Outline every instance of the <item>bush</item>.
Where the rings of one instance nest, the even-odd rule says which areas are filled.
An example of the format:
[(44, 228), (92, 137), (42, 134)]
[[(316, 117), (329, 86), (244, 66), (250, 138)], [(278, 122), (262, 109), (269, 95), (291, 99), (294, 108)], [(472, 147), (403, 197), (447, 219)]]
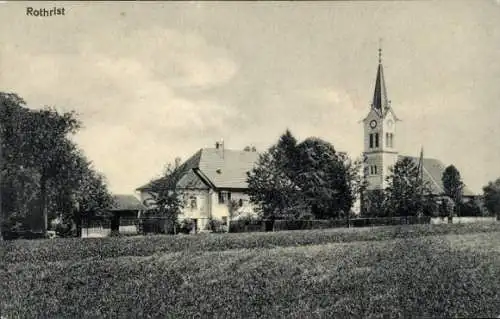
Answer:
[(189, 218), (185, 218), (180, 224), (179, 231), (180, 233), (189, 234), (195, 229), (195, 225), (193, 220)]
[(215, 219), (209, 219), (209, 220), (206, 226), (206, 230), (207, 230), (214, 233), (220, 233), (225, 232), (222, 221)]
[(483, 216), (483, 214), (481, 208), (475, 201), (472, 200), (465, 203), (460, 203), (459, 206), (459, 210), (460, 216), (473, 217), (478, 217)]
[(233, 233), (252, 232), (262, 232), (266, 230), (265, 227), (264, 221), (260, 220), (256, 220), (248, 218), (249, 219), (242, 219), (238, 220), (230, 221), (229, 228), (229, 232)]
[(274, 231), (293, 230), (319, 229), (347, 227), (347, 219), (333, 219), (331, 220), (278, 220), (274, 222)]

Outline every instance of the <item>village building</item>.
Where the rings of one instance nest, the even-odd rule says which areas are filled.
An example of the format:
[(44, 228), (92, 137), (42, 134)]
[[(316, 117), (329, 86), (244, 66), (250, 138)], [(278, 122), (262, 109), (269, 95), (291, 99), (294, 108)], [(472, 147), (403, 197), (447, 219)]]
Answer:
[[(224, 141), (216, 142), (215, 148), (204, 148), (199, 150), (187, 160), (178, 168), (180, 177), (175, 185), (182, 195), (184, 203), (179, 219), (192, 219), (198, 231), (204, 231), (210, 218), (222, 221), (225, 226), (229, 218), (233, 219), (240, 215), (252, 214), (256, 211), (249, 201), (249, 197), (245, 192), (247, 188), (247, 174), (254, 166), (258, 158), (258, 154), (255, 149), (235, 150), (224, 148)], [(141, 200), (146, 206), (154, 205), (152, 193), (152, 186), (155, 180), (136, 189)], [(230, 201), (237, 207), (232, 217), (230, 213)]]
[(116, 194), (112, 196), (112, 204), (107, 215), (110, 217), (95, 217), (82, 220), (82, 237), (104, 237), (108, 236), (113, 232), (131, 235), (138, 234), (139, 232), (138, 218), (143, 211), (147, 210), (147, 207), (142, 204), (134, 195), (128, 194)]

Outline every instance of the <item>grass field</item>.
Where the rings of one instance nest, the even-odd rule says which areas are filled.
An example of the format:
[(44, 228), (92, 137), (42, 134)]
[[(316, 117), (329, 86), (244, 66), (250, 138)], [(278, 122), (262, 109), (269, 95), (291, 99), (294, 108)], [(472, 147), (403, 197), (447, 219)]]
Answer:
[(163, 236), (139, 238), (66, 239), (8, 242), (2, 247), (3, 278), (0, 282), (0, 308), (5, 318), (65, 317), (152, 318), (178, 317), (269, 318), (329, 318), (352, 317), (384, 318), (397, 317), (498, 317), (500, 310), (500, 224), (488, 225), (428, 225), (358, 229), (188, 236)]

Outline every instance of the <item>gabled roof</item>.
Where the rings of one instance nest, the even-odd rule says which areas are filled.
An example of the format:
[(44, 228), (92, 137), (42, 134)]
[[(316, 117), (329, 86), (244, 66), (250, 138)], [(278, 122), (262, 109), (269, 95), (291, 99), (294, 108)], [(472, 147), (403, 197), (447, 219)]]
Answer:
[[(218, 188), (232, 188), (243, 189), (247, 188), (246, 178), (247, 178), (246, 172), (252, 169), (258, 158), (258, 153), (253, 151), (244, 151), (227, 149), (205, 148), (197, 152), (179, 167), (179, 179), (176, 184), (178, 188), (205, 189), (210, 186)], [(136, 190), (145, 190), (150, 189), (153, 183), (162, 179), (160, 179), (141, 186)]]
[[(423, 178), (425, 182), (428, 182), (431, 187), (431, 191), (433, 195), (440, 195), (444, 193), (444, 187), (442, 181), (442, 176), (445, 170), (446, 166), (440, 161), (436, 159), (430, 158), (423, 158)], [(404, 158), (407, 158), (413, 161), (415, 165), (418, 165), (419, 159), (418, 157), (406, 156), (398, 156), (400, 160)], [(464, 186), (463, 193), (464, 196), (474, 196), (475, 194), (466, 187), (468, 186)]]
[(112, 206), (110, 210), (113, 211), (137, 210), (144, 210), (147, 208), (133, 195), (113, 195), (113, 202)]
[(246, 172), (252, 170), (258, 159), (258, 153), (253, 151), (226, 150), (222, 151), (214, 148), (202, 149), (202, 155), (199, 166), (200, 171), (210, 180), (210, 182), (218, 188), (247, 188), (247, 176)]

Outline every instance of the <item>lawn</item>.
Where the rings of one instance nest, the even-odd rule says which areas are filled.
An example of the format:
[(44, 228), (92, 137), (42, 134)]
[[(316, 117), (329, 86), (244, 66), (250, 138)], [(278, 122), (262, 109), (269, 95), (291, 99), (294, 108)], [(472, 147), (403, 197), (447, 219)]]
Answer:
[(142, 318), (189, 317), (277, 318), (404, 317), (497, 317), (500, 313), (500, 249), (496, 243), (500, 242), (500, 225), (421, 225), (415, 226), (346, 230), (332, 230), (190, 236), (161, 236), (144, 238), (80, 239), (9, 242), (3, 248), (3, 278), (0, 282), (1, 314), (8, 318), (59, 317), (138, 317)]

